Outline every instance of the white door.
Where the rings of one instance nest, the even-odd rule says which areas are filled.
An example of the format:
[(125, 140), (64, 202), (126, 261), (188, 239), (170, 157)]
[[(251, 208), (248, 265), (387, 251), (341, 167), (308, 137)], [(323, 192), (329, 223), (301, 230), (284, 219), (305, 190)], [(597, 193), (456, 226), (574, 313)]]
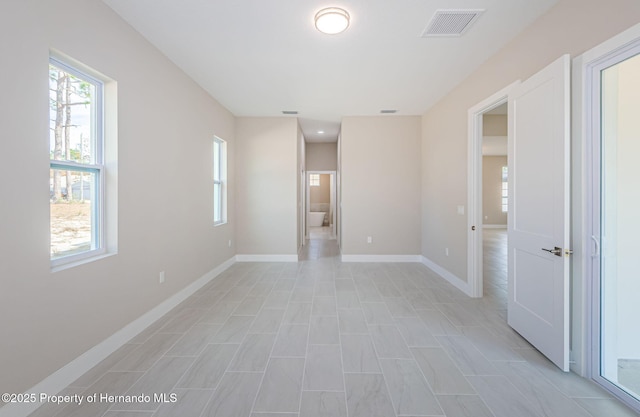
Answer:
[(510, 125), (509, 161), (508, 274), (508, 324), (565, 372), (569, 370), (569, 218), (570, 99), (570, 58), (565, 55), (515, 88), (509, 102)]

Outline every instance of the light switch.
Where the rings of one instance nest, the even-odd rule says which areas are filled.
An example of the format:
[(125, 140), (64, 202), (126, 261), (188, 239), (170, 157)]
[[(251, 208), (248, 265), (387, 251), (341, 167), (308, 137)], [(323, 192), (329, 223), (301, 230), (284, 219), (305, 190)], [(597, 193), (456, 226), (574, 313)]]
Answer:
[(457, 208), (457, 213), (460, 215), (464, 215), (464, 206), (462, 205), (458, 205)]

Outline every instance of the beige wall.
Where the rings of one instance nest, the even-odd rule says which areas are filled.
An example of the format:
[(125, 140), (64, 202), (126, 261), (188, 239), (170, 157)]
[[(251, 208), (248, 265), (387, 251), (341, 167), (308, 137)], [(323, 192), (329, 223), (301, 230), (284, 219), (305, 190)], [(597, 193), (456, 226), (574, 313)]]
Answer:
[(330, 174), (320, 174), (320, 186), (310, 186), (310, 203), (326, 203), (326, 204), (330, 203)]
[(482, 188), (483, 216), (483, 224), (492, 225), (507, 225), (507, 213), (502, 212), (502, 206), (501, 202), (502, 192), (502, 167), (507, 165), (507, 156), (483, 156), (482, 168), (483, 182)]
[(237, 253), (245, 255), (297, 255), (298, 210), (296, 210), (298, 198), (297, 181), (298, 124), (296, 118), (263, 118), (243, 117), (236, 120), (236, 145), (237, 149), (236, 168), (236, 183)]
[(337, 143), (306, 143), (306, 169), (309, 171), (335, 171), (337, 168)]
[[(467, 274), (467, 217), (456, 213), (456, 206), (461, 205), (467, 206), (467, 113), (468, 109), (518, 79), (526, 79), (566, 52), (575, 56), (631, 26), (640, 20), (640, 3), (635, 0), (615, 0), (604, 2), (597, 0), (561, 0), (557, 5), (527, 28), (518, 36), (476, 70), (463, 82), (428, 111), (422, 118), (422, 199), (422, 255), (465, 281)], [(443, 173), (447, 173), (447, 182), (441, 180)], [(449, 247), (449, 256), (445, 256), (445, 247)]]
[[(420, 117), (347, 117), (343, 119), (341, 136), (342, 254), (347, 255), (419, 255), (420, 248)], [(367, 235), (373, 238), (372, 244), (367, 244)]]
[(484, 114), (483, 117), (483, 136), (507, 136), (508, 132), (508, 124), (507, 115), (496, 115)]
[[(5, 157), (0, 167), (2, 195), (0, 223), (0, 392), (23, 392), (234, 255), (235, 247), (228, 248), (228, 240), (234, 241), (234, 117), (99, 0), (0, 1), (0, 50), (7, 65), (0, 66), (0, 77), (5, 81), (0, 99), (3, 131), (0, 140)], [(50, 271), (49, 251), (48, 148), (48, 130), (47, 75), (49, 48), (54, 48), (115, 80), (117, 84), (117, 172), (112, 164), (110, 173), (118, 173), (118, 253), (106, 258), (54, 273)], [(227, 141), (229, 156), (229, 224), (214, 228), (212, 218), (212, 141), (214, 134)], [(166, 283), (159, 285), (159, 271), (166, 271)]]

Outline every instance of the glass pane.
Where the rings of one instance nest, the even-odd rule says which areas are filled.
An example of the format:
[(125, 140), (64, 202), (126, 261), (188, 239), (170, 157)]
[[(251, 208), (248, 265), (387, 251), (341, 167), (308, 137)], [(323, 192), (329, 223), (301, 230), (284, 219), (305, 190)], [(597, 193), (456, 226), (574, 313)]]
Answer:
[(222, 157), (221, 148), (221, 144), (218, 140), (214, 140), (214, 157), (213, 161), (214, 169), (214, 180), (216, 181), (220, 181), (221, 179), (221, 155)]
[(51, 259), (55, 259), (87, 251), (96, 248), (96, 209), (97, 173), (91, 172), (70, 171), (54, 169), (50, 171), (50, 225), (51, 243), (50, 247)]
[(214, 183), (214, 222), (222, 222), (222, 184), (218, 183)]
[(638, 112), (640, 105), (640, 55), (636, 56), (602, 71), (601, 132), (601, 260), (601, 290), (600, 353), (601, 375), (636, 398), (640, 398), (640, 333), (637, 328), (640, 317), (640, 304), (637, 299), (640, 292), (638, 244), (640, 233), (640, 188), (637, 183), (640, 176), (640, 164), (636, 163), (640, 155), (640, 119)]
[(77, 77), (53, 65), (49, 65), (49, 79), (50, 111), (49, 115), (50, 135), (50, 159), (72, 161), (80, 163), (96, 163), (96, 122), (95, 107), (96, 87), (92, 84)]
[(503, 165), (502, 170), (502, 182), (501, 186), (502, 208), (502, 212), (505, 213), (508, 211), (508, 167)]

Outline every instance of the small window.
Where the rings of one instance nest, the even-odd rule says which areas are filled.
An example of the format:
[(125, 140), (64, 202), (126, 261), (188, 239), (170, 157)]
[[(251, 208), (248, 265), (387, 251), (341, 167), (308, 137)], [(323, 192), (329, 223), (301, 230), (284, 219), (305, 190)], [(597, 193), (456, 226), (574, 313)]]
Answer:
[(320, 174), (310, 174), (310, 178), (309, 181), (310, 181), (309, 185), (312, 186), (320, 186)]
[(103, 82), (90, 75), (54, 58), (50, 58), (49, 67), (49, 75), (50, 179), (50, 256), (53, 266), (93, 256), (105, 251), (104, 228), (103, 220), (105, 191), (104, 186), (105, 171), (103, 156)]
[(508, 169), (507, 165), (502, 167), (501, 200), (502, 212), (505, 213), (508, 211)]
[(213, 165), (214, 205), (213, 209), (214, 225), (219, 225), (227, 222), (227, 202), (226, 169), (227, 163), (226, 142), (218, 137), (214, 137), (213, 148)]

